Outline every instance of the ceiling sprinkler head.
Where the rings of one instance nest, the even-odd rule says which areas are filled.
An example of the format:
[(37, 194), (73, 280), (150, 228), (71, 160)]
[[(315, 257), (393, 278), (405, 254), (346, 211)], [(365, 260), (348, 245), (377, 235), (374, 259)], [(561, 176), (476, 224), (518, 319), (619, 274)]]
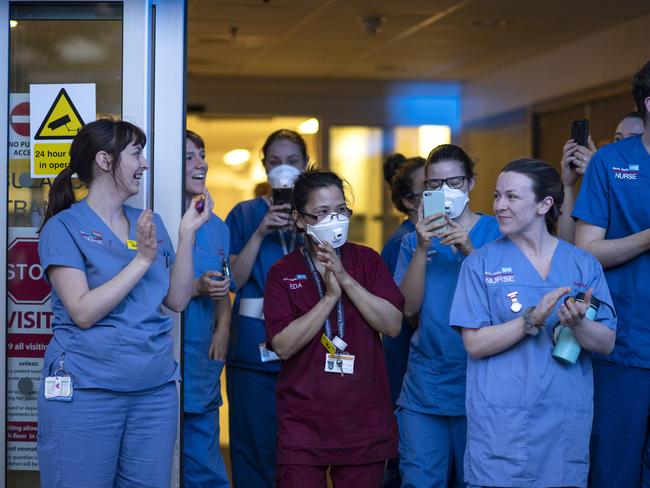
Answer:
[(363, 30), (367, 35), (372, 36), (376, 36), (380, 31), (383, 24), (387, 19), (384, 17), (372, 15), (365, 16), (359, 17)]

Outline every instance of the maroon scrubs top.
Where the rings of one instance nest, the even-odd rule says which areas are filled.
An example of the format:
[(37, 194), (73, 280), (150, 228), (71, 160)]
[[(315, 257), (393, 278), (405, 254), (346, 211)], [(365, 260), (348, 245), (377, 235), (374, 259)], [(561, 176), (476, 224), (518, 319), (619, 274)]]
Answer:
[[(324, 372), (326, 350), (320, 341), (322, 333), (318, 333), (312, 340), (283, 364), (277, 384), (278, 449), (277, 464), (341, 465), (364, 464), (381, 461), (396, 456), (397, 432), (380, 334), (371, 328), (351, 301), (343, 294), (345, 325), (344, 339), (348, 344), (347, 352), (355, 355), (354, 374), (343, 376)], [(269, 341), (297, 318), (307, 313), (319, 300), (318, 291), (300, 248), (277, 262), (270, 270), (265, 287), (264, 310), (266, 332)], [(385, 299), (402, 311), (404, 300), (388, 269), (376, 252), (364, 246), (348, 243), (341, 247), (341, 260), (346, 271), (371, 293)], [(336, 310), (335, 306), (330, 317), (334, 336), (337, 329)], [(319, 275), (324, 293), (327, 286)]]

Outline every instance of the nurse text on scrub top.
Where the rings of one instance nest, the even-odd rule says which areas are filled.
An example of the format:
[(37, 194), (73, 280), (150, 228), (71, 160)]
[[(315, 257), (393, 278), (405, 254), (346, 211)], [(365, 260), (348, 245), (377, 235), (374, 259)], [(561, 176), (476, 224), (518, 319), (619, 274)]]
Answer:
[[(395, 278), (405, 298), (405, 316), (413, 322), (417, 328), (412, 338), (407, 370), (398, 403), (397, 417), (400, 435), (400, 469), (402, 476), (402, 487), (447, 486), (455, 476), (456, 483), (462, 485), (466, 429), (465, 402), (465, 375), (467, 356), (459, 334), (449, 328), (449, 312), (461, 265), (465, 258), (476, 249), (500, 236), (495, 218), (473, 212), (469, 205), (469, 195), (475, 183), (474, 163), (461, 147), (449, 144), (436, 147), (428, 156), (425, 171), (425, 185), (428, 190), (443, 190), (446, 203), (445, 219), (435, 222), (442, 215), (420, 216), (415, 231), (403, 237)], [(442, 224), (448, 228), (441, 233)]]
[[(601, 266), (593, 256), (554, 236), (563, 196), (560, 174), (548, 164), (539, 160), (521, 159), (507, 164), (498, 177), (493, 208), (503, 236), (475, 251), (463, 263), (451, 310), (450, 325), (461, 330), (463, 341), (468, 352), (466, 397), (467, 441), (464, 464), (465, 480), (472, 486), (529, 487), (586, 487), (589, 467), (589, 444), (593, 405), (591, 353), (608, 354), (614, 346), (616, 321), (610, 295)], [(581, 351), (574, 364), (553, 358), (554, 326), (559, 323), (565, 327)], [(592, 320), (586, 316), (592, 296), (601, 304)], [(584, 302), (564, 299), (584, 293)]]
[[(192, 204), (182, 217), (176, 254), (160, 217), (149, 210), (136, 209), (124, 204), (126, 199), (138, 193), (141, 178), (148, 165), (141, 152), (147, 139), (142, 131), (128, 122), (100, 119), (82, 128), (71, 144), (69, 166), (54, 180), (40, 237), (39, 254), (42, 265), (52, 286), (53, 336), (45, 355), (42, 386), (38, 398), (38, 451), (42, 488), (61, 486), (104, 488), (136, 486), (169, 488), (176, 432), (178, 400), (175, 381), (179, 379), (178, 367), (173, 358), (172, 320), (162, 309), (162, 304), (174, 311), (182, 311), (189, 301), (193, 283), (192, 244), (196, 230), (207, 221), (209, 211), (200, 215)], [(88, 186), (88, 196), (76, 203), (71, 180), (73, 173)], [(209, 197), (205, 208), (211, 209)]]
[[(227, 347), (231, 314), (231, 305), (228, 293), (231, 285), (228, 268), (229, 248), (229, 230), (223, 221), (212, 213), (206, 222), (197, 230), (193, 248), (194, 269), (195, 277), (192, 298), (185, 312), (183, 378), (184, 397), (183, 438), (183, 484), (184, 488), (222, 488), (230, 486), (220, 448), (219, 408), (222, 404), (220, 379), (224, 364)], [(205, 183), (209, 165), (205, 160), (205, 143), (199, 135), (188, 130), (186, 134), (185, 185), (185, 204), (188, 208), (196, 196), (202, 197), (206, 191)], [(198, 200), (199, 210), (205, 205), (204, 201)], [(204, 206), (202, 212), (209, 212)]]
[[(403, 236), (413, 231), (418, 218), (418, 207), (424, 187), (424, 172), (425, 158), (417, 157), (406, 159), (402, 154), (394, 154), (387, 158), (383, 166), (384, 178), (390, 187), (392, 200), (394, 207), (407, 217), (388, 239), (382, 249), (381, 257), (393, 275), (399, 254), (400, 246)], [(400, 333), (395, 339), (384, 335), (382, 341), (385, 359), (389, 377), (389, 383), (394, 406), (399, 395), (406, 370), (409, 351), (409, 345), (413, 332), (413, 328), (403, 321)], [(399, 458), (395, 458), (388, 461), (382, 486), (401, 486), (399, 471)]]
[(238, 286), (234, 304), (227, 360), (226, 377), (229, 405), (230, 449), (234, 487), (272, 488), (274, 481), (276, 439), (275, 389), (280, 366), (280, 359), (265, 347), (264, 317), (262, 312), (265, 283), (268, 271), (273, 264), (301, 243), (292, 229), (289, 216), (291, 208), (290, 198), (293, 181), (305, 168), (308, 161), (307, 147), (303, 138), (293, 130), (281, 129), (269, 135), (262, 149), (262, 160), (273, 193), (240, 203), (233, 208), (226, 220), (230, 233), (230, 249), (233, 280)]
[(278, 439), (276, 488), (327, 488), (326, 473), (329, 467), (334, 488), (376, 488), (380, 486), (386, 460), (396, 455), (397, 435), (380, 335), (396, 336), (401, 328), (403, 299), (380, 256), (370, 248), (346, 242), (351, 213), (345, 198), (342, 181), (334, 172), (310, 170), (299, 177), (294, 187), (292, 214), (296, 227), (307, 234), (306, 244), (285, 257), (271, 268), (266, 285), (264, 307), (266, 332), (273, 349), (284, 361), (277, 385)]
[(612, 486), (638, 486), (650, 484), (650, 445), (648, 425), (650, 406), (650, 291), (648, 280), (650, 269), (650, 61), (634, 75), (632, 91), (639, 111), (646, 120), (643, 135), (632, 136), (603, 147), (595, 154), (585, 175), (573, 214), (577, 221), (576, 244), (592, 253), (602, 264), (619, 318), (616, 345), (611, 355), (607, 357), (596, 356), (594, 363), (594, 421), (591, 450), (592, 459), (591, 484), (596, 488), (608, 488)]

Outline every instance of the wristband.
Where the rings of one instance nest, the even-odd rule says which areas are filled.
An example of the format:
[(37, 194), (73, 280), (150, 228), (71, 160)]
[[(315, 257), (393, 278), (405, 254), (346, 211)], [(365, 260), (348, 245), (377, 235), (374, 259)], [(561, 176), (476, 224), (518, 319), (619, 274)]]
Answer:
[(524, 324), (524, 332), (529, 335), (535, 336), (539, 333), (539, 329), (537, 325), (532, 321), (531, 316), (536, 307), (532, 306), (527, 308), (524, 312), (523, 316)]

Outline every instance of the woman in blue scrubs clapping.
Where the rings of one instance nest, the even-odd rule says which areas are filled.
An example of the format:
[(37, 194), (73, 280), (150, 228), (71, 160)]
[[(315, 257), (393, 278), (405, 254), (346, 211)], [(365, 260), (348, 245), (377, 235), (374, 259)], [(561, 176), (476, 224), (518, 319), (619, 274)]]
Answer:
[[(219, 442), (219, 408), (222, 404), (220, 379), (226, 355), (231, 314), (229, 291), (231, 282), (224, 266), (228, 262), (229, 250), (229, 230), (223, 221), (212, 213), (206, 222), (197, 230), (193, 250), (195, 279), (192, 299), (185, 310), (183, 380), (184, 395), (183, 440), (184, 455), (183, 488), (225, 488), (229, 484)], [(205, 159), (205, 143), (198, 134), (188, 130), (186, 134), (185, 187), (185, 202), (188, 209), (194, 198), (205, 194), (208, 165)]]
[[(608, 355), (614, 346), (616, 323), (610, 295), (601, 266), (592, 255), (554, 236), (563, 196), (563, 187), (558, 172), (543, 161), (523, 159), (509, 163), (498, 177), (493, 208), (503, 237), (474, 252), (463, 264), (452, 306), (450, 324), (460, 329), (468, 353), (466, 402), (468, 430), (465, 458), (465, 479), (472, 486), (527, 487), (586, 487), (589, 463), (589, 444), (593, 407), (593, 389), (590, 351)], [(582, 351), (574, 363), (561, 362), (553, 356), (554, 325), (560, 322), (571, 331)], [(595, 315), (586, 316), (592, 295), (600, 304)], [(564, 298), (584, 292), (584, 302), (573, 302)]]
[(264, 287), (268, 271), (275, 262), (295, 249), (299, 242), (290, 222), (290, 199), (292, 183), (304, 169), (308, 161), (306, 143), (300, 135), (290, 130), (282, 129), (270, 134), (262, 149), (264, 167), (274, 193), (236, 204), (225, 221), (230, 230), (232, 279), (238, 285), (233, 311), (226, 374), (229, 405), (230, 443), (233, 483), (236, 488), (257, 487), (272, 487), (274, 483), (276, 440), (276, 421), (275, 390), (280, 367), (279, 357), (266, 349), (263, 310)]
[[(126, 199), (138, 193), (141, 178), (148, 165), (142, 153), (146, 140), (143, 131), (128, 122), (100, 119), (80, 129), (70, 148), (70, 163), (53, 182), (39, 244), (40, 262), (52, 284), (53, 336), (45, 355), (43, 379), (38, 401), (39, 415), (38, 450), (42, 487), (82, 487), (105, 488), (142, 486), (167, 488), (170, 484), (174, 445), (176, 436), (178, 403), (175, 381), (179, 379), (178, 366), (173, 358), (172, 320), (162, 309), (162, 304), (175, 311), (182, 311), (189, 301), (193, 285), (192, 244), (195, 232), (206, 220), (210, 212), (199, 213), (191, 204), (181, 221), (176, 255), (161, 218), (149, 210), (136, 209), (124, 204)], [(88, 196), (76, 203), (71, 181), (73, 173), (88, 186)]]

